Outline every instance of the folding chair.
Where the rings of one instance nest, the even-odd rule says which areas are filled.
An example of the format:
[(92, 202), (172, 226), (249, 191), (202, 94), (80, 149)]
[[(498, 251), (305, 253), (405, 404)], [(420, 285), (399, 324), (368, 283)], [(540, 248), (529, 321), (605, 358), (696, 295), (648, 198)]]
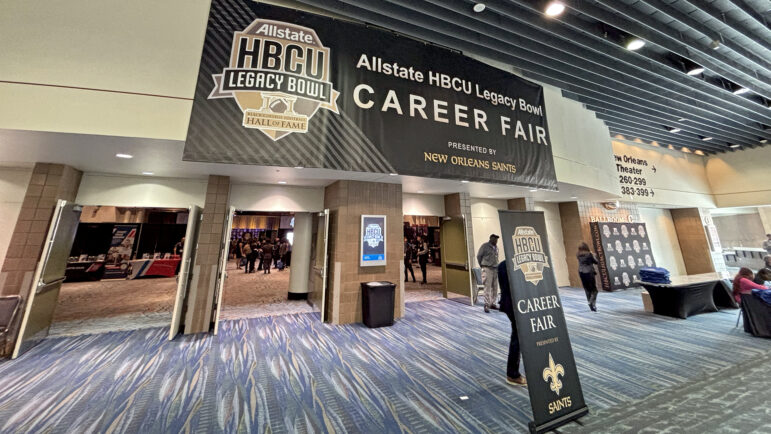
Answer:
[(19, 310), (21, 303), (21, 297), (17, 295), (10, 296), (4, 296), (0, 297), (0, 335), (2, 335), (2, 346), (0, 346), (0, 354), (4, 354), (7, 343), (7, 337), (10, 330), (13, 325), (16, 316)]
[(471, 268), (475, 279), (475, 288), (473, 291), (472, 305), (476, 305), (480, 293), (484, 294), (484, 286), (482, 276), (482, 272), (481, 268)]

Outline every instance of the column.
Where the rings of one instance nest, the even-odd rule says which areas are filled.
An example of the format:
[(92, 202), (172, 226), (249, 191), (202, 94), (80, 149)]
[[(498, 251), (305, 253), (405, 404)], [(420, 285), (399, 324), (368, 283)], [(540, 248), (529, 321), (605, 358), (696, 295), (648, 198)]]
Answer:
[(289, 300), (308, 299), (308, 294), (309, 274), (311, 251), (312, 220), (311, 213), (302, 212), (294, 215), (293, 243), (292, 247), (288, 297)]
[(444, 195), (445, 207), (445, 212), (447, 216), (454, 217), (461, 217), (464, 219), (467, 247), (468, 257), (467, 262), (470, 267), (474, 267), (476, 263), (475, 255), (476, 251), (473, 235), (472, 224), (471, 203), (470, 194), (465, 192)]
[[(74, 201), (80, 184), (82, 173), (76, 169), (62, 164), (36, 163), (27, 188), (21, 210), (12, 234), (10, 244), (0, 272), (0, 295), (20, 295), (22, 299), (22, 309), (33, 283), (33, 276), (42, 252), (43, 244), (57, 200)], [(12, 349), (21, 315), (17, 315), (16, 324), (12, 326), (9, 334), (7, 347)], [(0, 355), (6, 354), (3, 348), (0, 348)]]
[[(362, 321), (361, 296), (360, 283), (368, 281), (390, 281), (397, 285), (394, 314), (396, 319), (403, 316), (403, 294), (400, 290), (400, 267), (403, 261), (403, 240), (402, 189), (400, 184), (395, 184), (353, 181), (338, 181), (326, 187), (324, 199), (325, 208), (330, 209), (329, 233), (329, 268), (328, 295), (330, 308), (328, 316), (333, 324), (344, 324)], [(359, 243), (361, 219), (362, 214), (386, 215), (386, 251), (387, 265), (374, 267), (359, 267)]]
[(684, 264), (688, 275), (714, 272), (715, 270), (709, 244), (705, 230), (702, 214), (698, 208), (681, 208), (670, 210), (683, 257)]
[(508, 210), (525, 211), (530, 211), (534, 210), (534, 199), (531, 197), (525, 197), (521, 198), (507, 199), (507, 206)]
[(209, 175), (205, 204), (203, 210), (198, 242), (198, 247), (192, 271), (194, 275), (187, 296), (187, 309), (185, 316), (184, 334), (208, 332), (210, 328), (212, 319), (212, 309), (214, 305), (222, 241), (225, 229), (224, 224), (228, 210), (230, 186), (230, 178), (226, 176)]

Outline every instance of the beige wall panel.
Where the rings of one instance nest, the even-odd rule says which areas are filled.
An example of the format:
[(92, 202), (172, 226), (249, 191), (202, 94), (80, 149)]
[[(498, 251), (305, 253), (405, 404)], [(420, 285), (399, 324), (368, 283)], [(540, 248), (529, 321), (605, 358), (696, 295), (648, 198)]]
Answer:
[(440, 195), (413, 194), (403, 193), (402, 197), (403, 201), (403, 215), (429, 216), (445, 216), (444, 196)]
[(233, 184), (231, 188), (231, 193), (230, 197), (231, 203), (237, 210), (248, 211), (271, 211), (312, 212), (324, 210), (324, 187), (310, 188), (256, 184)]
[(648, 229), (647, 233), (650, 240), (652, 253), (658, 266), (666, 268), (670, 271), (672, 275), (685, 275), (687, 274), (679, 242), (672, 217), (671, 213), (668, 209), (648, 208), (640, 207), (638, 208), (641, 221), (645, 223)]
[(721, 154), (708, 158), (706, 162), (706, 173), (718, 207), (762, 206), (771, 204), (771, 176), (768, 171), (771, 166), (771, 145), (765, 147)]
[(32, 167), (0, 167), (0, 265), (4, 262), (5, 257), (22, 205), (25, 196), (28, 183), (32, 174)]

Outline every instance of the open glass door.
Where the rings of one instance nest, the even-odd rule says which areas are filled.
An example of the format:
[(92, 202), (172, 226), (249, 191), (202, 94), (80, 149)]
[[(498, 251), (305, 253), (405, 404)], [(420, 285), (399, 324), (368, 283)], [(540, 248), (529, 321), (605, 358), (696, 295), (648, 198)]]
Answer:
[(327, 318), (327, 285), (328, 263), (328, 242), (329, 210), (325, 209), (324, 211), (313, 215), (312, 220), (311, 252), (309, 276), (309, 302), (313, 306), (314, 310), (320, 312), (320, 318), (323, 323)]
[(12, 356), (13, 359), (27, 351), (47, 336), (53, 317), (60, 289), (65, 277), (66, 263), (72, 247), (79, 223), (82, 207), (59, 199), (56, 204), (49, 229), (44, 242), (42, 253), (35, 272), (27, 302), (25, 304), (21, 325)]
[[(444, 297), (473, 304), (472, 283), (465, 221), (463, 217), (444, 218), (441, 223), (440, 236), (442, 249), (441, 262), (442, 264)], [(453, 295), (459, 295), (464, 296), (459, 298)]]
[(235, 207), (230, 207), (229, 212), (224, 222), (224, 228), (220, 254), (220, 261), (216, 286), (215, 291), (215, 299), (214, 316), (213, 320), (214, 324), (214, 334), (216, 335), (218, 331), (223, 292), (225, 281), (227, 277), (227, 266), (229, 257), (230, 241), (233, 219), (235, 212)]
[(169, 334), (169, 340), (171, 340), (180, 332), (181, 326), (180, 322), (184, 314), (184, 308), (189, 286), (193, 276), (191, 269), (193, 265), (197, 248), (199, 229), (202, 215), (201, 208), (195, 205), (189, 207), (188, 221), (185, 234), (185, 241), (177, 281), (177, 289)]

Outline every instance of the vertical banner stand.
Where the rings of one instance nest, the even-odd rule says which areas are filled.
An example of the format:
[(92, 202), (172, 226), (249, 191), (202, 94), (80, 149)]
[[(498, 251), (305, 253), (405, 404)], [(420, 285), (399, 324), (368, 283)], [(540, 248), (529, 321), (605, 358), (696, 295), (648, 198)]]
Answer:
[(546, 230), (545, 220), (543, 212), (521, 211), (499, 211), (502, 238), (518, 336), (523, 359), (534, 420), (529, 425), (531, 433), (540, 433), (555, 429), (589, 413), (584, 400), (566, 325), (563, 309), (553, 271)]

